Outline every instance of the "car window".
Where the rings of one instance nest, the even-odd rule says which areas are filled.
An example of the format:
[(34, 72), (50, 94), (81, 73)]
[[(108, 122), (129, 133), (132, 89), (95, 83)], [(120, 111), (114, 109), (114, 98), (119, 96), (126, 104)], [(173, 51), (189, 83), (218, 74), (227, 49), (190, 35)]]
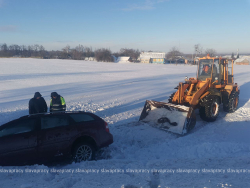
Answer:
[(68, 117), (66, 116), (53, 116), (49, 117), (42, 117), (41, 120), (41, 129), (46, 129), (56, 127), (65, 126), (69, 125)]
[(74, 121), (80, 123), (78, 122), (83, 122), (94, 121), (95, 119), (91, 116), (87, 114), (70, 114), (70, 116)]
[(36, 129), (35, 124), (36, 120), (34, 119), (26, 119), (28, 120), (23, 120), (16, 122), (14, 122), (8, 125), (0, 131), (0, 137), (6, 136), (9, 135), (18, 134), (23, 133), (30, 132)]

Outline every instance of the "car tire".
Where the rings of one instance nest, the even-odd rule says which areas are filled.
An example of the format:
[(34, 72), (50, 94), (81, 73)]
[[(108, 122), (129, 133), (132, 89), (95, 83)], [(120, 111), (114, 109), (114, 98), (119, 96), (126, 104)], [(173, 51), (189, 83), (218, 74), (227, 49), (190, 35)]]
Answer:
[(204, 105), (200, 107), (199, 111), (201, 119), (202, 119), (208, 122), (212, 122), (215, 121), (219, 114), (219, 108), (220, 110), (219, 102), (219, 98), (216, 96), (210, 95), (212, 96), (205, 97), (204, 101)]
[(94, 160), (95, 156), (95, 148), (89, 143), (85, 142), (81, 142), (79, 143), (75, 146), (73, 150), (72, 157), (73, 161), (76, 162), (87, 161)]

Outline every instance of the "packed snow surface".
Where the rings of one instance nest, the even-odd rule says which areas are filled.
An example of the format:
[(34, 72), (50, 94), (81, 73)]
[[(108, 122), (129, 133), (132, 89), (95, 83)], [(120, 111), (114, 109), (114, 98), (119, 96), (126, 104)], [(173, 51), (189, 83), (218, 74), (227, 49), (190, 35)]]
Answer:
[(107, 148), (100, 151), (96, 161), (50, 166), (43, 165), (0, 167), (0, 187), (40, 188), (45, 187), (67, 188), (72, 187), (77, 188), (84, 187), (89, 188), (104, 187), (145, 188), (168, 187), (172, 188), (179, 187), (250, 187), (250, 108), (250, 66), (244, 65), (235, 65), (234, 72), (234, 79), (240, 86), (240, 97), (239, 108), (235, 113), (227, 114), (221, 108), (218, 120), (210, 124), (199, 119), (199, 111), (196, 112), (197, 120), (196, 126), (187, 136), (181, 136), (154, 128), (145, 123), (138, 121), (146, 100), (167, 101), (168, 97), (176, 90), (172, 89), (187, 76), (193, 78), (196, 74), (196, 66), (160, 64), (123, 64), (67, 60), (49, 60), (10, 58), (0, 58), (0, 124), (4, 123), (28, 114), (28, 102), (38, 90), (49, 105), (50, 93), (55, 91), (64, 97), (69, 111), (87, 111), (92, 112), (101, 117), (108, 122), (110, 130), (114, 137), (114, 143)]

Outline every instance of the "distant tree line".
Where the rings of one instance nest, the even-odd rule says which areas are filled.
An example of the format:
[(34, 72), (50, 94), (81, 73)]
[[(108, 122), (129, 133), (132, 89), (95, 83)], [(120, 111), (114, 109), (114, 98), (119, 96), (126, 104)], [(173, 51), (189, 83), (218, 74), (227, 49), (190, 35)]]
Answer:
[[(8, 45), (5, 43), (0, 45), (0, 57), (31, 57), (47, 59), (63, 59), (86, 60), (93, 60), (107, 62), (115, 62), (115, 57), (124, 56), (130, 57), (130, 62), (137, 62), (140, 55), (141, 51), (135, 49), (125, 48), (121, 48), (119, 52), (114, 53), (109, 49), (105, 48), (101, 48), (93, 50), (92, 47), (84, 46), (80, 44), (73, 48), (67, 45), (60, 50), (54, 51), (47, 51), (43, 46), (38, 44), (30, 45), (18, 45), (16, 44)], [(208, 54), (212, 57), (215, 57), (217, 54), (216, 50), (212, 48), (204, 50), (200, 44), (194, 44), (194, 52), (191, 54), (185, 54), (180, 51), (176, 46), (172, 47), (166, 54), (165, 59), (171, 63), (182, 63), (186, 59), (193, 62), (198, 57), (202, 57)], [(230, 57), (235, 58), (234, 52)], [(236, 58), (240, 58), (238, 52)]]
[(211, 57), (215, 57), (217, 53), (215, 49), (209, 48), (211, 49), (206, 49), (203, 53), (203, 47), (199, 44), (195, 44), (194, 47), (194, 53), (192, 54), (185, 54), (180, 51), (176, 46), (172, 47), (168, 53), (166, 53), (166, 59), (171, 63), (176, 63), (174, 64), (183, 63), (185, 62), (185, 59), (187, 59), (189, 63), (194, 64), (195, 64), (195, 59), (199, 57), (207, 56), (208, 53), (210, 56)]
[(120, 52), (112, 53), (110, 49), (103, 48), (97, 49), (93, 51), (92, 47), (82, 46), (84, 45), (79, 45), (74, 48), (72, 48), (68, 45), (63, 48), (61, 49), (63, 50), (53, 51), (48, 51), (41, 45), (36, 44), (34, 45), (18, 45), (14, 44), (8, 46), (5, 42), (4, 44), (0, 44), (0, 57), (33, 57), (47, 59), (55, 59), (53, 58), (61, 59), (65, 59), (84, 60), (87, 58), (94, 58), (98, 61), (109, 62), (114, 62), (115, 58), (113, 57), (123, 56), (127, 56), (131, 57), (132, 60), (137, 60), (140, 54), (140, 51), (138, 50), (124, 48), (120, 49)]
[(20, 46), (15, 44), (7, 46), (7, 44), (3, 43), (5, 44), (0, 45), (0, 56), (3, 57), (11, 57), (15, 56), (26, 57), (41, 57), (45, 56), (46, 52), (44, 47), (41, 45), (37, 45), (39, 44), (24, 46), (26, 45), (20, 45)]
[(137, 50), (134, 49), (122, 48), (121, 47), (120, 52), (114, 53), (113, 55), (117, 57), (120, 56), (124, 56), (131, 57), (131, 61), (136, 61), (140, 55), (141, 52), (137, 49)]

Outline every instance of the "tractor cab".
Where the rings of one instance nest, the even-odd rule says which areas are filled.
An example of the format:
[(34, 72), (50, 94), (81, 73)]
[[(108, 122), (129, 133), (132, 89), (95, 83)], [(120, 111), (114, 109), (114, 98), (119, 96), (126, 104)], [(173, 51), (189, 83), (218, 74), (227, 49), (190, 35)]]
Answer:
[(206, 81), (207, 78), (211, 78), (211, 82), (217, 85), (233, 84), (233, 64), (232, 60), (224, 58), (218, 57), (220, 58), (210, 57), (208, 54), (207, 57), (201, 58), (199, 60), (198, 68), (198, 72), (197, 79), (200, 81)]
[(198, 73), (198, 80), (202, 81), (206, 81), (207, 78), (212, 78), (212, 82), (213, 82), (217, 80), (219, 84), (220, 72), (219, 63), (219, 59), (211, 58), (207, 59), (203, 59), (203, 58), (199, 60)]

